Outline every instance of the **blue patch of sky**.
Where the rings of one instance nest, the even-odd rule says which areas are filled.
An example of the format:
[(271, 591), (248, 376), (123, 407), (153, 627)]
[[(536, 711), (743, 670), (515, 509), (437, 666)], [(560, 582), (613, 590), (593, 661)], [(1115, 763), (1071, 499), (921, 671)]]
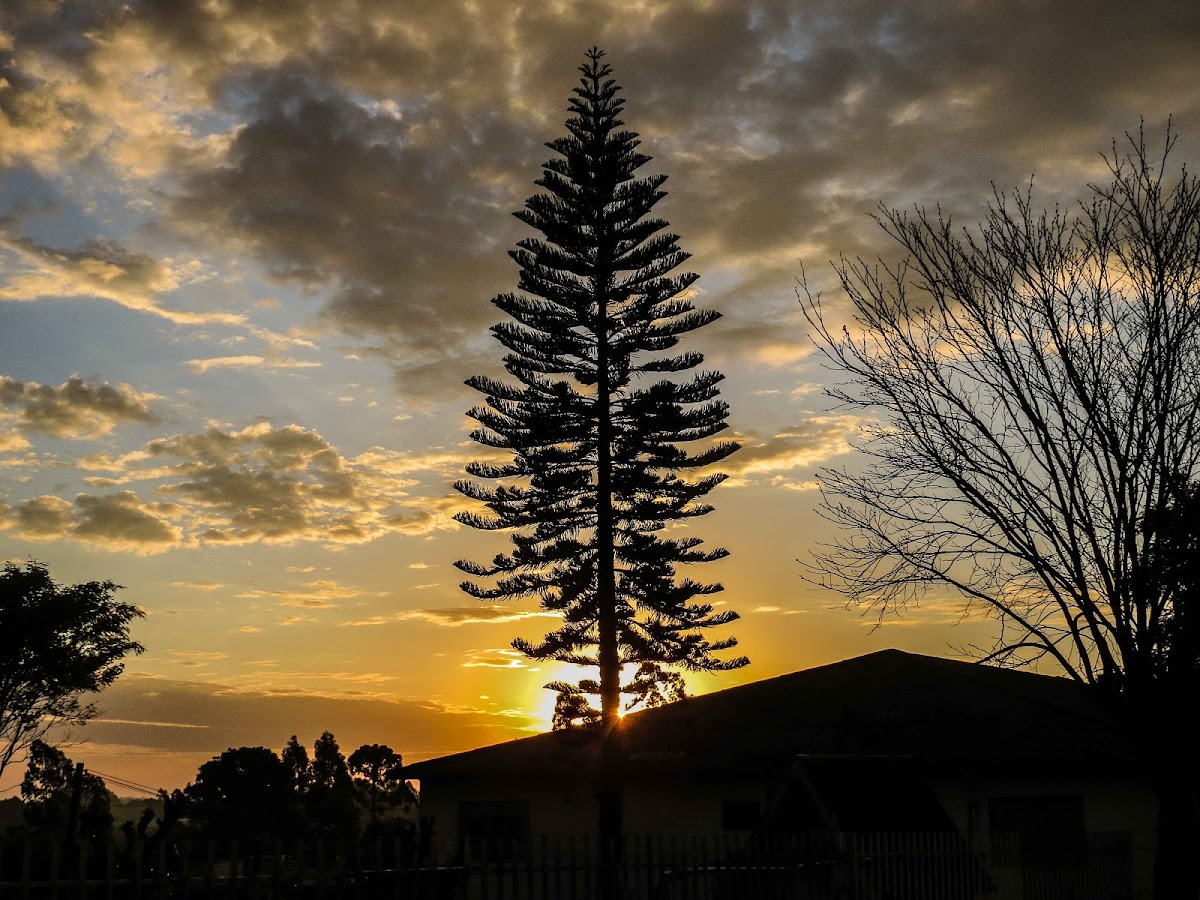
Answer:
[(74, 372), (86, 378), (97, 375), (106, 380), (139, 383), (162, 394), (162, 375), (178, 361), (178, 351), (161, 336), (174, 327), (159, 318), (126, 310), (110, 302), (91, 299), (70, 298), (23, 303), (0, 303), (3, 325), (0, 329), (0, 359), (4, 359), (3, 372), (13, 377), (58, 385)]
[(0, 181), (0, 215), (18, 215), (22, 217), (48, 214), (64, 203), (63, 199), (58, 190), (52, 183), (30, 167), (24, 166), (14, 166), (5, 170)]

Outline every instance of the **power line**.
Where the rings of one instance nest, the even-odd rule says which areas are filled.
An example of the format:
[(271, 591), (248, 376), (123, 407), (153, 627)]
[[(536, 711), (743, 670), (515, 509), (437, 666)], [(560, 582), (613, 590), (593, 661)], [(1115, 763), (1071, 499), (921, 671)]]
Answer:
[(130, 781), (117, 776), (108, 775), (93, 769), (89, 772), (104, 779), (106, 783), (109, 783), (132, 790), (139, 791), (148, 795), (157, 797), (158, 790), (145, 785)]

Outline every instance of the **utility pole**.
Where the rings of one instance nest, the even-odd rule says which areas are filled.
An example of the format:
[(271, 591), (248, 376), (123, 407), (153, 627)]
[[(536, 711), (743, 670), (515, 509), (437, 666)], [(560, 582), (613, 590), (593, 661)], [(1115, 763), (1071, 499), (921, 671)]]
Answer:
[(78, 835), (84, 767), (83, 762), (77, 762), (75, 767), (71, 783), (71, 793), (68, 826), (68, 840), (73, 844)]

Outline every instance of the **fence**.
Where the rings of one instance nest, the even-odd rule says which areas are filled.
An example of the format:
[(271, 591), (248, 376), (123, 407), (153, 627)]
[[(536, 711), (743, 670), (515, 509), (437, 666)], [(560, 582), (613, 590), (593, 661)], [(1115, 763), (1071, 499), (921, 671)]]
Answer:
[(694, 837), (628, 836), (617, 851), (602, 859), (594, 840), (544, 837), (518, 843), (465, 846), (453, 860), (418, 859), (408, 845), (378, 842), (349, 846), (341, 842), (253, 845), (178, 842), (112, 843), (97, 847), (9, 841), (0, 845), (0, 900), (341, 900), (596, 900), (606, 885), (622, 900), (989, 900), (1127, 900), (1135, 896), (1134, 845), (1129, 835), (1093, 835), (1085, 841), (1055, 848), (1010, 837), (994, 840), (986, 848), (970, 847), (958, 834), (783, 835)]

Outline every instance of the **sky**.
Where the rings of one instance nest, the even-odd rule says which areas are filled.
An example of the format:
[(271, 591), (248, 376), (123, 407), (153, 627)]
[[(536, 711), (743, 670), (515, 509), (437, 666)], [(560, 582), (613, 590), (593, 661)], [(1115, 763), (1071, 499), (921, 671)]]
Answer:
[(831, 407), (821, 388), (838, 381), (814, 353), (795, 294), (802, 270), (836, 322), (846, 318), (830, 260), (894, 254), (870, 215), (879, 207), (937, 206), (963, 225), (979, 220), (992, 191), (1033, 186), (1038, 205), (1073, 204), (1107, 174), (1102, 154), (1143, 120), (1151, 142), (1161, 142), (1169, 116), (1179, 137), (1172, 163), (1200, 163), (1200, 9), (1194, 3), (653, 0), (618, 2), (224, 0), (131, 2), (8, 0), (0, 6), (0, 559), (44, 561), (59, 582), (113, 579), (146, 614), (133, 628), (146, 650), (99, 700), (104, 715), (76, 733), (69, 754), (99, 772), (158, 787), (182, 787), (202, 762), (233, 745), (281, 747), (292, 733), (309, 745), (328, 728), (348, 752), (362, 743), (388, 743), (410, 762), (545, 730), (554, 697), (539, 686), (567, 673), (509, 650), (513, 637), (537, 638), (554, 625), (531, 604), (484, 605), (460, 593), (456, 558), (486, 559), (508, 546), (502, 535), (472, 533), (451, 518), (470, 504), (450, 488), (471, 458), (468, 376), (497, 373), (501, 350), (487, 331), (502, 316), (488, 301), (517, 283), (507, 251), (531, 231), (511, 215), (534, 190), (587, 47), (605, 47), (627, 101), (624, 118), (654, 160), (640, 171), (670, 176), (660, 206), (700, 278), (695, 301), (724, 315), (685, 340), (725, 375), (732, 433), (745, 447), (720, 467), (732, 477), (710, 496), (716, 510), (689, 531), (732, 555), (696, 574), (721, 581), (748, 669), (688, 679), (701, 693), (889, 647), (949, 656), (986, 639), (992, 623), (962, 620), (952, 598), (932, 596), (903, 618), (878, 623), (802, 579), (802, 563), (830, 533), (818, 512), (820, 466), (856, 466), (853, 444), (862, 421)]

